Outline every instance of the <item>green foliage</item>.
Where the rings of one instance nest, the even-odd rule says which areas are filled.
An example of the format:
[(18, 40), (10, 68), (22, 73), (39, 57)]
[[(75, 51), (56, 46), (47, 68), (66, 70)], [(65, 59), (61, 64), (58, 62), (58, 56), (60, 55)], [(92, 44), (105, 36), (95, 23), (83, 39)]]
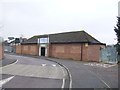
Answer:
[(117, 47), (118, 55), (120, 55), (120, 17), (118, 17), (118, 21), (116, 25), (116, 27), (114, 27), (114, 31), (116, 32), (117, 38), (118, 44), (117, 42)]
[(120, 54), (120, 45), (118, 43), (116, 46), (118, 54), (119, 56)]

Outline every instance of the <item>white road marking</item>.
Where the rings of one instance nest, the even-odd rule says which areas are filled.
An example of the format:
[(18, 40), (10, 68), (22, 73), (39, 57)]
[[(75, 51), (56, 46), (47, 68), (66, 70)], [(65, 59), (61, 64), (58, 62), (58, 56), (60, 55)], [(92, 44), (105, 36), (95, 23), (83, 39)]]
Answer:
[(42, 64), (42, 66), (46, 66), (46, 64)]
[(11, 63), (14, 64), (18, 63), (18, 59), (15, 61), (17, 62)]
[[(62, 64), (64, 67), (65, 68), (67, 69), (69, 74), (70, 78), (69, 90), (71, 90), (72, 86), (72, 76), (69, 70), (66, 66)], [(59, 65), (63, 71), (65, 73), (62, 67)], [(64, 84), (64, 80), (63, 82), (62, 86)], [(63, 77), (63, 79), (64, 79), (64, 78)]]
[(52, 64), (53, 67), (56, 67), (56, 64)]
[(95, 73), (90, 70), (88, 70), (89, 72), (93, 74), (103, 83), (109, 88), (111, 88), (103, 79), (99, 77), (99, 75)]
[(109, 88), (111, 88), (105, 81), (100, 78), (99, 79)]
[(0, 87), (3, 87), (1, 86), (8, 82), (13, 78), (15, 77), (13, 76), (10, 77), (6, 79), (0, 80)]
[[(65, 78), (61, 79), (63, 80), (61, 88), (64, 88), (65, 84)], [(63, 66), (62, 68), (60, 64), (59, 67), (60, 67), (62, 71), (64, 76), (66, 75), (63, 69)]]
[(62, 87), (60, 88), (64, 88), (65, 84), (65, 78), (63, 78), (63, 79)]
[(72, 76), (68, 68), (64, 65), (64, 66), (68, 71), (70, 78), (69, 90), (71, 90), (72, 86)]

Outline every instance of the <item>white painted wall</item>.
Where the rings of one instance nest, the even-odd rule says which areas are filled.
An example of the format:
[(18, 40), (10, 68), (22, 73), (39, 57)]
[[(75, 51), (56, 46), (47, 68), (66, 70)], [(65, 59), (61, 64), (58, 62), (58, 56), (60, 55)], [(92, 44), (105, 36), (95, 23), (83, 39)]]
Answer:
[(48, 56), (47, 49), (47, 44), (40, 44), (39, 47), (39, 56), (41, 56), (41, 47), (45, 47), (45, 56)]
[(39, 44), (39, 56), (41, 56), (41, 46)]

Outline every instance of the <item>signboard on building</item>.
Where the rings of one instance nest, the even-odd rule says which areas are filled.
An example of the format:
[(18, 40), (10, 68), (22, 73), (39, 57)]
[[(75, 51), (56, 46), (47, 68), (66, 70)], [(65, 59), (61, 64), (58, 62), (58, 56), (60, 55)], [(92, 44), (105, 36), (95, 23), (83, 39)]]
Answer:
[(38, 43), (42, 44), (46, 44), (49, 43), (49, 38), (39, 38), (38, 41)]

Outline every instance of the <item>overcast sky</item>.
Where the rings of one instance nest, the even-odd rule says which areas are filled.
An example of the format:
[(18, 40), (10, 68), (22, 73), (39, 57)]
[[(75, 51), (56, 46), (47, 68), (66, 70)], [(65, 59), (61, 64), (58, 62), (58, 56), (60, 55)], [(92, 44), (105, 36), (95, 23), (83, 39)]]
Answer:
[(4, 39), (8, 39), (6, 38), (10, 36), (16, 37), (20, 37), (22, 35), (25, 37), (29, 38), (35, 35), (47, 34), (54, 33), (65, 32), (74, 31), (78, 31), (83, 30), (87, 32), (94, 37), (100, 41), (100, 42), (108, 44), (114, 44), (117, 42), (116, 37), (114, 30), (114, 26), (115, 26), (117, 22), (118, 10), (118, 1), (120, 0), (1, 0), (0, 3), (0, 36), (4, 37)]

